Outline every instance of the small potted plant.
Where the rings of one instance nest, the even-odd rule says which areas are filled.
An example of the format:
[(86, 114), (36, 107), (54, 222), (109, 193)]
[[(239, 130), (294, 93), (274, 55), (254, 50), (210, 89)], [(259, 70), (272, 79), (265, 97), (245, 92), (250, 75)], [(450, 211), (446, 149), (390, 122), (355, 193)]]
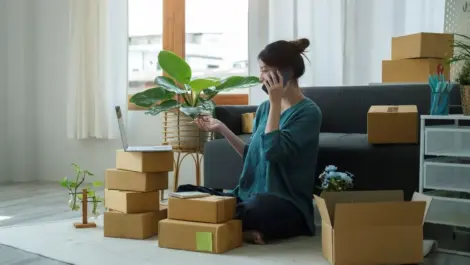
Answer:
[[(80, 188), (85, 181), (88, 176), (94, 176), (94, 174), (87, 170), (82, 169), (81, 167), (73, 163), (72, 165), (75, 171), (75, 177), (71, 180), (67, 177), (63, 177), (65, 178), (60, 181), (60, 185), (65, 188), (69, 191), (69, 199), (68, 206), (72, 211), (76, 211), (80, 210), (81, 201), (83, 197), (82, 196), (82, 189)], [(95, 188), (102, 187), (103, 183), (99, 181), (95, 181), (90, 184), (86, 184), (87, 194), (88, 199), (87, 201), (92, 203), (92, 213), (94, 217), (100, 216), (99, 207), (100, 203), (104, 200), (96, 194)]]
[(452, 46), (455, 51), (455, 56), (450, 59), (449, 62), (454, 65), (454, 69), (457, 70), (456, 76), (456, 80), (460, 86), (461, 101), (462, 109), (464, 115), (470, 115), (470, 37), (460, 34), (455, 34), (454, 41)]
[(349, 172), (339, 172), (337, 167), (333, 165), (328, 165), (325, 169), (320, 175), (319, 178), (321, 182), (321, 186), (319, 188), (325, 191), (343, 191), (347, 190), (352, 189), (354, 185), (353, 181), (354, 175)]
[[(218, 93), (228, 91), (233, 89), (248, 88), (260, 84), (258, 77), (252, 76), (232, 76), (224, 78), (209, 77), (193, 79), (192, 70), (188, 63), (182, 58), (170, 51), (162, 50), (158, 56), (158, 64), (167, 76), (157, 76), (152, 87), (134, 95), (130, 98), (130, 102), (140, 107), (147, 108), (146, 114), (155, 116), (165, 111), (164, 127), (166, 131), (164, 135), (169, 138), (174, 137), (171, 135), (177, 135), (177, 140), (171, 139), (167, 142), (176, 149), (189, 147), (202, 147), (203, 143), (208, 139), (208, 135), (200, 132), (196, 125), (191, 123), (193, 119), (201, 115), (208, 114), (212, 114), (216, 104), (212, 100)], [(175, 131), (168, 132), (170, 126), (175, 127)]]

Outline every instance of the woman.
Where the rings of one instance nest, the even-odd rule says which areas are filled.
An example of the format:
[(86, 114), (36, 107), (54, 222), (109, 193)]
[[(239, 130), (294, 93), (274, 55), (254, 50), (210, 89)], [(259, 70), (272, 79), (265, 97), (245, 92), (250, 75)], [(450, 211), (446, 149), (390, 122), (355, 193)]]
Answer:
[[(237, 187), (229, 193), (220, 193), (207, 188), (190, 185), (179, 186), (178, 191), (202, 191), (217, 195), (235, 196), (238, 200), (236, 218), (242, 220), (245, 240), (262, 245), (270, 240), (283, 239), (304, 235), (315, 235), (312, 200), (322, 115), (318, 106), (303, 95), (298, 85), (298, 79), (304, 74), (305, 68), (302, 56), (309, 43), (306, 38), (295, 41), (277, 41), (266, 46), (258, 55), (261, 73), (260, 78), (270, 99), (261, 104), (256, 112), (251, 140), (248, 146), (220, 121), (212, 117), (204, 116), (196, 119), (196, 123), (202, 130), (221, 133), (244, 160), (243, 170)], [(290, 78), (284, 87), (284, 77)]]

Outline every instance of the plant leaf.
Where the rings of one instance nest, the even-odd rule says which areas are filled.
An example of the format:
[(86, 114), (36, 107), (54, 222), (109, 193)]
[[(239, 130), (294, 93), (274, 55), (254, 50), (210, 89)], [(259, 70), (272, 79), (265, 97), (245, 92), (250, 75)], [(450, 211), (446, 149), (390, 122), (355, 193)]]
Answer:
[(77, 173), (80, 173), (81, 171), (81, 169), (77, 164), (73, 163), (72, 164), (72, 165)]
[(247, 88), (260, 84), (259, 78), (258, 77), (250, 76), (246, 77), (240, 76), (233, 76), (222, 80), (219, 85), (216, 86), (216, 90), (219, 92), (223, 91), (227, 91), (236, 88)]
[(199, 107), (181, 107), (180, 110), (182, 112), (186, 115), (194, 119), (199, 115), (203, 113), (204, 113), (204, 111), (202, 107), (198, 106)]
[(85, 175), (92, 176), (94, 176), (94, 174), (87, 170), (84, 171)]
[(154, 83), (155, 84), (171, 92), (173, 92), (177, 94), (181, 94), (186, 93), (186, 91), (178, 87), (173, 80), (173, 79), (170, 78), (165, 76), (159, 76), (155, 78)]
[(145, 113), (154, 116), (155, 116), (162, 112), (170, 110), (176, 108), (178, 108), (180, 105), (178, 101), (173, 99), (172, 99), (161, 102), (159, 105), (157, 105), (152, 107)]
[(65, 177), (60, 181), (60, 185), (63, 187), (67, 188), (68, 187), (67, 183), (68, 185), (68, 179), (69, 178)]
[(209, 89), (208, 88), (217, 86), (219, 83), (220, 85), (220, 81), (215, 79), (195, 79), (190, 82), (189, 85), (191, 88), (195, 93), (199, 93), (205, 89)]
[(163, 71), (167, 73), (170, 76), (177, 82), (181, 84), (188, 84), (191, 80), (192, 75), (192, 71), (190, 67), (186, 61), (174, 53), (169, 51), (164, 50), (159, 52), (158, 58), (158, 62)]
[(160, 101), (162, 101), (170, 99), (174, 97), (175, 93), (169, 91), (161, 87), (154, 87), (141, 92), (135, 94), (131, 97), (130, 102), (133, 103), (138, 106), (147, 108), (150, 107)]
[(92, 182), (93, 187), (99, 187), (103, 186), (103, 182), (99, 181), (94, 181), (96, 182)]

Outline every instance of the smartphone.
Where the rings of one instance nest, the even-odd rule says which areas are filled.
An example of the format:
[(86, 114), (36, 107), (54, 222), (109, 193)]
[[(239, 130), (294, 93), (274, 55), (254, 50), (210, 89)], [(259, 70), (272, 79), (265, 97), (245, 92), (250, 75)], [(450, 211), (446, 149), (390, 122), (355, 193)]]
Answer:
[[(281, 75), (283, 78), (283, 87), (285, 88), (287, 85), (288, 81), (290, 81), (292, 77), (292, 72), (290, 70), (284, 69), (282, 69), (278, 71), (280, 71)], [(268, 93), (268, 91), (265, 85), (263, 83), (262, 88), (262, 89), (267, 95)]]

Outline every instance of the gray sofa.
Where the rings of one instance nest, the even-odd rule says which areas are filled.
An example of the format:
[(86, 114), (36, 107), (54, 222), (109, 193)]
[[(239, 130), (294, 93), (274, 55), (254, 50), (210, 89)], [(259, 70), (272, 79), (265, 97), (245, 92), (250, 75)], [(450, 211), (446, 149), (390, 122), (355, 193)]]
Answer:
[[(419, 144), (383, 145), (370, 145), (367, 140), (367, 113), (370, 105), (417, 105), (419, 114), (428, 114), (430, 103), (430, 89), (427, 84), (393, 85), (380, 84), (367, 86), (321, 87), (311, 87), (303, 89), (305, 95), (315, 101), (322, 110), (323, 116), (320, 139), (320, 145), (316, 175), (322, 172), (325, 166), (332, 164), (338, 166), (340, 170), (345, 170), (351, 172), (355, 175), (355, 188), (361, 190), (396, 189), (404, 190), (407, 200), (418, 189), (419, 181)], [(222, 189), (233, 189), (237, 184), (242, 167), (242, 160), (225, 139), (218, 134), (215, 139), (205, 144), (204, 157), (204, 185), (211, 188)], [(241, 134), (241, 114), (256, 111), (257, 106), (217, 106), (215, 112), (215, 116), (224, 123), (236, 134), (248, 143), (251, 135)], [(450, 97), (451, 113), (460, 113), (460, 94), (457, 86), (455, 86)], [(320, 192), (317, 188), (315, 193)]]

